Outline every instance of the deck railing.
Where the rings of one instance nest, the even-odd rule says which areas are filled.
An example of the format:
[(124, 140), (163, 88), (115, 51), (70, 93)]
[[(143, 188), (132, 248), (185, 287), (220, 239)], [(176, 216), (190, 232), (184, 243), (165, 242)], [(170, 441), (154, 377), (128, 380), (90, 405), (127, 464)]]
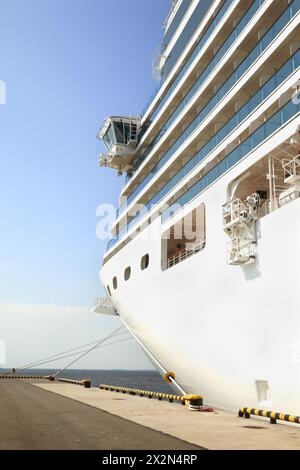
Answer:
[(300, 177), (300, 155), (297, 155), (296, 157), (291, 160), (288, 160), (284, 159), (282, 164), (284, 172), (284, 178), (285, 180), (289, 180), (290, 178), (299, 179)]
[(195, 254), (201, 251), (205, 248), (206, 242), (204, 239), (203, 241), (192, 244), (187, 248), (182, 249), (175, 253), (171, 256), (167, 258), (166, 262), (163, 267), (166, 269), (168, 269), (172, 267), (189, 258)]
[(108, 297), (100, 297), (95, 299), (95, 303), (94, 306), (96, 307), (105, 308), (109, 309), (114, 308), (114, 307), (111, 301)]

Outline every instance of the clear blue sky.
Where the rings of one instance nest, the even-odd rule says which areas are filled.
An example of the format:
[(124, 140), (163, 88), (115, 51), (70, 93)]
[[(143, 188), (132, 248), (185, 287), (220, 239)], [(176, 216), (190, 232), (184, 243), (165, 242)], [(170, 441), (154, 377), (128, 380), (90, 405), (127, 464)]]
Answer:
[[(0, 0), (0, 80), (5, 81), (7, 89), (7, 104), (0, 106), (0, 197), (1, 219), (0, 244), (0, 302), (5, 305), (47, 305), (89, 307), (96, 296), (102, 293), (97, 276), (106, 244), (96, 238), (96, 208), (102, 202), (116, 203), (122, 182), (113, 172), (97, 169), (97, 158), (102, 148), (95, 136), (103, 119), (110, 114), (139, 114), (156, 85), (151, 76), (152, 55), (162, 36), (161, 26), (172, 2), (168, 0)], [(18, 312), (14, 317), (14, 327), (8, 327), (8, 316), (2, 307), (0, 330), (14, 332), (18, 325)], [(86, 331), (94, 331), (96, 319), (87, 317)], [(75, 334), (87, 341), (96, 338), (82, 333), (83, 322)]]

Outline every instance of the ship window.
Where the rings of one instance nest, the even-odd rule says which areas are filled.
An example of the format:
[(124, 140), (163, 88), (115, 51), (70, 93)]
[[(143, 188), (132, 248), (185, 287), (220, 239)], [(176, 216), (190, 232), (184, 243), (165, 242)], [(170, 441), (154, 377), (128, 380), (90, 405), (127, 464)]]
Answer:
[(124, 133), (125, 143), (127, 144), (129, 142), (130, 138), (130, 125), (128, 124), (124, 124)]
[(201, 205), (188, 214), (177, 222), (164, 233), (162, 237), (161, 256), (162, 270), (168, 269), (184, 261), (203, 250), (206, 245), (206, 224), (205, 205), (201, 203)]
[(114, 127), (116, 138), (116, 142), (119, 144), (127, 144), (130, 138), (130, 125), (127, 123), (120, 122), (116, 122), (114, 123)]
[(116, 137), (116, 140), (118, 144), (124, 144), (124, 132), (123, 123), (121, 122), (115, 122), (114, 125)]
[(111, 295), (111, 291), (109, 285), (107, 285), (107, 291), (109, 295), (110, 297)]
[(127, 267), (124, 272), (124, 277), (125, 281), (128, 281), (130, 279), (131, 273), (131, 268), (129, 267)]
[(149, 264), (149, 254), (147, 254), (143, 256), (141, 260), (141, 269), (144, 270), (148, 268)]
[(110, 150), (110, 144), (109, 139), (107, 135), (108, 134), (106, 134), (103, 139), (103, 141), (107, 150)]
[(109, 127), (106, 136), (107, 134), (107, 140), (109, 144), (110, 147), (114, 146), (116, 142), (115, 143), (115, 138), (112, 126), (110, 125)]
[(117, 277), (114, 277), (113, 280), (113, 286), (115, 290), (116, 290), (118, 286)]

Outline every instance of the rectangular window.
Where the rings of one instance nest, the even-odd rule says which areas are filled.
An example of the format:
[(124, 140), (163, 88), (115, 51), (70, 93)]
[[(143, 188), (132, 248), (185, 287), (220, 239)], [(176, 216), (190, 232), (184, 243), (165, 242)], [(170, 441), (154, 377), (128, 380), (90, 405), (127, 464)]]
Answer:
[(181, 219), (163, 234), (162, 239), (161, 254), (162, 270), (169, 269), (203, 250), (206, 244), (206, 228), (205, 205), (201, 204), (200, 206)]

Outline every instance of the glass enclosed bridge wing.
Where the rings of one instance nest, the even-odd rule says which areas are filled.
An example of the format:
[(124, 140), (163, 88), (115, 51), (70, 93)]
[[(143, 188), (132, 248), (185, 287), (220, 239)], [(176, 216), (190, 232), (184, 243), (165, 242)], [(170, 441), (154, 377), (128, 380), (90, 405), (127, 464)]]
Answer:
[(141, 126), (141, 117), (110, 117), (105, 120), (97, 136), (104, 144), (108, 152), (107, 154), (101, 154), (99, 158), (99, 166), (105, 166), (117, 170), (118, 174), (122, 174), (124, 172), (129, 172), (132, 168), (135, 157), (136, 149)]

